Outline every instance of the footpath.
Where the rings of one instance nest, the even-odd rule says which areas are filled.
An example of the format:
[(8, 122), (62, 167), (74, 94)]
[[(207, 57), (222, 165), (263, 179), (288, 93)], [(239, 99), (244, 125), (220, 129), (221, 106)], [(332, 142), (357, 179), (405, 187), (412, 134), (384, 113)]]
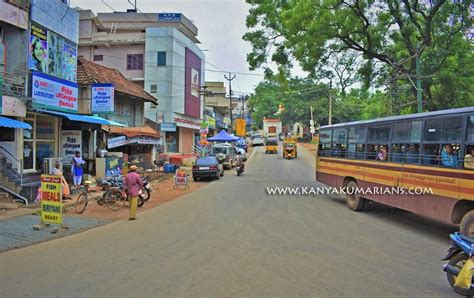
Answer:
[[(35, 205), (24, 208), (0, 211), (0, 253), (9, 250), (19, 248), (84, 231), (88, 229), (96, 227), (118, 220), (127, 220), (129, 215), (128, 203), (122, 208), (118, 210), (112, 210), (104, 206), (99, 205), (94, 202), (90, 202), (83, 214), (76, 214), (74, 210), (77, 194), (70, 200), (65, 200), (63, 207), (63, 223), (70, 228), (53, 233), (55, 224), (40, 230), (33, 230), (32, 226), (40, 223), (40, 218), (39, 214), (40, 210), (39, 205)], [(140, 218), (140, 213), (160, 205), (178, 198), (183, 195), (191, 192), (205, 185), (207, 182), (195, 182), (190, 179), (188, 190), (183, 187), (175, 188), (174, 183), (173, 174), (164, 176), (161, 181), (159, 180), (151, 181), (150, 185), (152, 190), (151, 197), (142, 207), (138, 209), (138, 221)], [(99, 193), (92, 193), (95, 195)]]

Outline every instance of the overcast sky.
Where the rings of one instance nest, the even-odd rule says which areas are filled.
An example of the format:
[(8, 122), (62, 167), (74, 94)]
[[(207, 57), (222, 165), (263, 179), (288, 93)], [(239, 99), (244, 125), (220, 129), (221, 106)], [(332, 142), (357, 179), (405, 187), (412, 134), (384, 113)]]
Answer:
[[(204, 50), (209, 50), (204, 52), (207, 61), (226, 71), (245, 73), (250, 73), (246, 59), (246, 55), (251, 49), (250, 44), (242, 40), (242, 35), (247, 31), (245, 20), (250, 6), (243, 0), (137, 0), (137, 6), (140, 11), (153, 13), (166, 12), (180, 12), (195, 23), (198, 29), (198, 38), (202, 43), (198, 46)], [(255, 85), (262, 80), (262, 76), (257, 76), (238, 74), (232, 82), (235, 97), (241, 94), (238, 92), (252, 92)], [(71, 0), (71, 6), (86, 9), (90, 9), (95, 13), (113, 11), (99, 0)], [(103, 0), (117, 11), (124, 11), (132, 7), (127, 0)], [(224, 78), (224, 73), (206, 72), (206, 81), (222, 81), (227, 82)], [(205, 69), (215, 69), (207, 63)], [(263, 74), (262, 69), (252, 73)]]

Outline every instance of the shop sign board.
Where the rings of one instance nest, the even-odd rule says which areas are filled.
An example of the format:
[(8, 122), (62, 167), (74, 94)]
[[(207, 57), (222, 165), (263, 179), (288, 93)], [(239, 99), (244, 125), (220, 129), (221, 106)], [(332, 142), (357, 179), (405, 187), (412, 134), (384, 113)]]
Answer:
[(108, 138), (107, 143), (107, 148), (110, 149), (122, 146), (128, 144), (128, 142), (126, 136), (117, 136), (119, 137)]
[(161, 123), (161, 131), (164, 132), (175, 132), (176, 130), (176, 123), (168, 123), (165, 122)]
[(77, 113), (78, 107), (78, 88), (76, 83), (72, 83), (68, 81), (59, 79), (51, 76), (36, 72), (34, 72), (32, 76), (32, 103), (35, 108), (43, 108), (60, 111)]
[(214, 129), (216, 128), (216, 119), (212, 117), (208, 116), (207, 117), (207, 121), (209, 128)]
[(71, 164), (74, 156), (77, 151), (82, 152), (82, 130), (63, 130), (61, 133), (61, 157), (64, 161), (65, 164)]
[(236, 135), (239, 136), (244, 137), (246, 134), (246, 121), (243, 119), (236, 119)]
[(167, 22), (180, 22), (181, 20), (181, 13), (158, 13), (158, 21)]
[(202, 122), (200, 126), (200, 134), (205, 134), (207, 135), (209, 131), (209, 126), (207, 122)]
[(60, 176), (46, 175), (41, 175), (41, 223), (49, 223), (62, 224), (62, 189), (61, 178)]
[(92, 113), (96, 113), (101, 114), (114, 112), (114, 85), (109, 83), (110, 84), (93, 84), (91, 88), (92, 97), (91, 102), (91, 109)]
[(177, 117), (175, 117), (174, 120), (177, 126), (185, 127), (187, 128), (196, 129), (196, 130), (200, 129), (200, 122), (198, 122), (194, 120)]
[(121, 158), (113, 156), (109, 157), (106, 157), (106, 167), (105, 176), (108, 177), (116, 176), (121, 174), (122, 172), (123, 161)]

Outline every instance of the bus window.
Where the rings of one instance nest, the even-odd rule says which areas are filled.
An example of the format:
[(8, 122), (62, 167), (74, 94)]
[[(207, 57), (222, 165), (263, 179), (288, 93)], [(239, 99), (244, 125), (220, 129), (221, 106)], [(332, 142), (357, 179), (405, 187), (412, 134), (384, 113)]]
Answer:
[(390, 160), (394, 162), (403, 163), (404, 159), (405, 149), (405, 144), (392, 144), (390, 155)]
[(429, 145), (424, 145), (423, 150), (422, 163), (426, 165), (439, 165), (440, 145), (438, 144), (427, 144)]
[(319, 142), (323, 144), (327, 143), (331, 143), (332, 135), (332, 130), (328, 129), (330, 130), (322, 130), (320, 133), (320, 138)]
[(434, 120), (427, 120), (425, 123), (424, 141), (441, 141), (442, 133), (441, 134), (442, 128), (442, 122), (438, 119)]
[(458, 145), (448, 144), (444, 144), (442, 147), (440, 158), (439, 157), (441, 166), (446, 167), (458, 168), (460, 164), (458, 154), (460, 146)]
[(473, 169), (474, 171), (474, 144), (466, 146), (466, 154), (463, 159), (463, 164), (465, 169)]
[(365, 145), (363, 144), (356, 144), (356, 159), (362, 160), (365, 159)]
[(443, 119), (443, 126), (442, 141), (453, 142), (457, 142), (461, 141), (462, 135), (462, 122), (463, 118), (461, 117), (450, 117), (452, 118), (447, 118)]
[(419, 142), (421, 141), (422, 129), (422, 121), (418, 120), (419, 121), (412, 121), (411, 123), (410, 140), (408, 141), (413, 142)]
[(410, 136), (411, 127), (411, 123), (409, 122), (402, 122), (398, 123), (394, 123), (392, 142), (397, 143), (402, 143), (409, 142)]
[(405, 162), (411, 164), (417, 164), (419, 161), (419, 151), (420, 147), (419, 144), (409, 144), (406, 153), (405, 158)]
[(388, 143), (390, 135), (390, 125), (380, 125), (378, 126), (369, 127), (368, 130), (368, 142), (374, 144), (384, 144)]
[(346, 144), (347, 140), (347, 130), (344, 128), (337, 128), (339, 129), (334, 129), (333, 134), (333, 143), (338, 144)]
[(322, 144), (320, 142), (318, 150), (318, 155), (321, 156), (330, 156), (331, 149), (331, 145), (330, 143)]
[(474, 142), (474, 116), (470, 116), (468, 117), (467, 118), (467, 131), (466, 140), (469, 142)]

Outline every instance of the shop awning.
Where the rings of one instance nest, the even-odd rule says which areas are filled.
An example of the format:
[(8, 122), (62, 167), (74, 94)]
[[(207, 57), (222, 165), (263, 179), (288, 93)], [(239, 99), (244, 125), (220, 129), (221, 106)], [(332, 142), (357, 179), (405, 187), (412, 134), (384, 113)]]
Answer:
[(117, 134), (124, 135), (130, 138), (138, 136), (147, 136), (156, 138), (160, 138), (160, 134), (156, 130), (152, 128), (147, 126), (143, 127), (132, 127), (102, 126), (103, 130), (108, 132), (111, 134)]
[(107, 125), (111, 126), (128, 127), (128, 126), (118, 122), (102, 118), (98, 116), (89, 116), (92, 117), (99, 119), (102, 119), (107, 121), (110, 123)]
[(0, 127), (16, 128), (25, 129), (29, 129), (31, 130), (32, 128), (30, 124), (16, 120), (5, 117), (0, 116)]
[(44, 114), (48, 114), (54, 116), (62, 117), (70, 120), (73, 121), (81, 122), (90, 123), (102, 125), (112, 125), (110, 121), (106, 119), (96, 116), (89, 116), (85, 115), (73, 114), (61, 112), (45, 110), (40, 110), (39, 112)]

